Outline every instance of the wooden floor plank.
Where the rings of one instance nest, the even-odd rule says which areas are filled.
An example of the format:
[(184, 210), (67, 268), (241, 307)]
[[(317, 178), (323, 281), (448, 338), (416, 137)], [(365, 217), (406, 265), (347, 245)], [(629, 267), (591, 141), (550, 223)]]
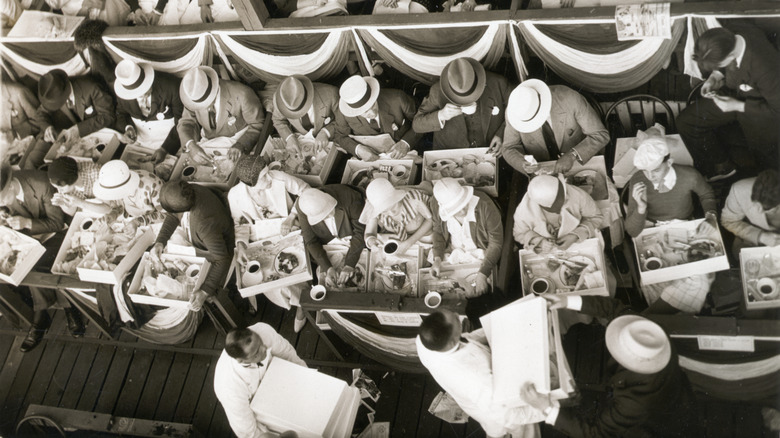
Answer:
[(737, 432), (734, 423), (734, 410), (733, 405), (729, 405), (725, 403), (715, 402), (711, 402), (706, 404), (706, 438), (721, 438), (741, 436), (747, 436)]
[(81, 345), (77, 344), (67, 344), (62, 353), (50, 382), (48, 389), (42, 403), (43, 405), (56, 407), (59, 406), (67, 384), (74, 367), (75, 362), (79, 354)]
[(122, 387), (128, 371), (129, 365), (133, 355), (133, 349), (128, 346), (124, 346), (117, 349), (115, 352), (106, 376), (103, 387), (100, 391), (94, 410), (96, 412), (109, 414), (113, 413), (119, 393)]
[(148, 419), (153, 420), (158, 405), (161, 401), (161, 393), (168, 378), (174, 358), (174, 353), (167, 351), (159, 351), (154, 356), (145, 385), (140, 397), (134, 416), (135, 418)]
[(205, 381), (208, 374), (212, 357), (200, 356), (195, 356), (192, 361), (182, 393), (175, 412), (173, 421), (183, 423), (191, 423), (193, 419), (194, 414), (201, 392), (205, 385), (213, 389), (213, 379), (210, 381)]
[(54, 341), (48, 341), (43, 345), (36, 347), (44, 349), (40, 362), (23, 402), (24, 407), (32, 403), (37, 404), (42, 404), (52, 378), (65, 346), (66, 342)]
[(396, 407), (399, 402), (400, 386), (403, 379), (401, 373), (389, 372), (386, 375), (375, 381), (379, 386), (382, 395), (376, 404), (376, 412), (375, 421), (379, 422), (381, 421), (390, 422), (391, 426), (395, 423)]
[(95, 356), (84, 386), (80, 394), (76, 409), (80, 410), (91, 411), (94, 409), (108, 372), (117, 348), (113, 346), (100, 345)]
[(135, 350), (123, 385), (120, 392), (113, 414), (117, 416), (129, 417), (133, 417), (137, 407), (140, 397), (149, 375), (151, 365), (154, 358), (154, 352), (147, 350)]
[(406, 374), (403, 378), (399, 400), (395, 416), (395, 421), (393, 429), (393, 435), (406, 437), (410, 436), (414, 436), (418, 428), (418, 421), (421, 412), (423, 395), (425, 383), (425, 375), (420, 375)]
[(59, 407), (70, 409), (76, 409), (80, 398), (81, 391), (85, 385), (98, 351), (99, 346), (94, 344), (84, 344), (81, 347), (63, 395), (60, 401)]
[[(213, 389), (213, 382), (216, 365), (218, 358), (212, 358), (209, 366), (209, 370), (206, 376), (204, 385), (200, 394), (192, 422), (194, 429), (198, 431), (204, 436), (214, 436), (229, 437), (232, 433), (223, 409), (217, 399)], [(218, 435), (210, 435), (210, 427), (220, 431)], [(218, 424), (215, 424), (215, 417)], [(224, 431), (228, 431), (227, 435)]]
[(439, 435), (439, 432), (442, 426), (442, 421), (432, 414), (427, 412), (433, 400), (441, 390), (439, 386), (431, 376), (427, 374), (425, 376), (425, 387), (423, 393), (419, 416), (417, 431), (416, 435), (421, 437), (426, 436), (434, 437)]
[[(30, 386), (40, 362), (40, 358), (45, 350), (45, 344), (49, 341), (41, 341), (43, 342), (30, 352), (24, 353), (19, 352), (19, 356), (15, 355), (10, 356), (12, 363), (7, 362), (2, 372), (5, 372), (5, 368), (15, 369), (11, 384), (7, 387), (8, 391), (0, 410), (2, 414), (3, 429), (10, 426), (11, 428), (15, 427), (15, 420), (21, 412), (23, 413), (23, 403), (25, 396)], [(0, 385), (5, 384), (4, 378), (0, 377)], [(18, 360), (18, 368), (16, 365)]]
[(193, 357), (193, 355), (182, 353), (176, 353), (168, 374), (169, 375), (160, 394), (160, 402), (155, 413), (155, 419), (163, 421), (173, 421), (174, 416), (186, 379)]

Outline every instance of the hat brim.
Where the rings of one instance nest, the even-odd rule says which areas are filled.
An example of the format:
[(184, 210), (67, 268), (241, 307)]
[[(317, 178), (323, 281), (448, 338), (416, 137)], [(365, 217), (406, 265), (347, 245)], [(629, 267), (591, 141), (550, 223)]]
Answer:
[(471, 58), (464, 58), (471, 64), (476, 76), (477, 83), (472, 93), (464, 96), (456, 93), (446, 79), (448, 71), (452, 63), (447, 64), (442, 71), (440, 78), (440, 84), (441, 90), (445, 97), (452, 103), (456, 105), (469, 105), (477, 101), (483, 93), (486, 85), (486, 74), (484, 68), (481, 63)]
[(155, 73), (150, 64), (138, 64), (143, 69), (144, 75), (144, 79), (140, 85), (132, 89), (127, 88), (117, 80), (114, 82), (114, 89), (118, 98), (125, 100), (132, 100), (142, 96), (149, 90), (151, 89), (154, 79), (154, 75)]
[(439, 202), (439, 214), (442, 220), (449, 220), (449, 219), (468, 205), (472, 198), (474, 193), (474, 187), (470, 186), (461, 186), (467, 190), (467, 195), (455, 206), (450, 209), (441, 207), (443, 206)]
[(185, 82), (181, 80), (179, 93), (183, 104), (186, 108), (193, 111), (203, 109), (209, 107), (215, 100), (220, 88), (219, 78), (215, 70), (208, 68), (199, 67), (206, 73), (213, 85), (209, 94), (203, 101), (199, 102), (194, 101), (185, 93), (183, 87)]
[(360, 217), (359, 222), (363, 223), (367, 223), (368, 220), (375, 218), (402, 200), (407, 194), (407, 192), (396, 188), (393, 194), (385, 204), (380, 209), (373, 205), (370, 200), (367, 199)]
[[(519, 132), (524, 133), (530, 133), (540, 129), (549, 116), (551, 109), (551, 92), (547, 84), (540, 80), (534, 79), (528, 79), (520, 84), (510, 95), (507, 106), (506, 116), (507, 120), (512, 127)], [(540, 98), (540, 104), (535, 116), (528, 120), (522, 120), (517, 117), (513, 117), (513, 108), (525, 105), (525, 102), (519, 102), (520, 97), (520, 93), (517, 92), (521, 87), (527, 87), (532, 89), (537, 92)]]
[(665, 344), (661, 352), (649, 360), (640, 359), (626, 350), (620, 343), (620, 335), (627, 326), (638, 321), (643, 321), (652, 322), (640, 316), (634, 315), (625, 315), (614, 319), (608, 326), (606, 332), (605, 337), (607, 349), (615, 360), (621, 365), (631, 371), (642, 374), (652, 374), (662, 371), (668, 364), (671, 357), (671, 347), (669, 339), (664, 332), (665, 340)]
[(365, 79), (371, 91), (370, 97), (365, 104), (357, 108), (351, 106), (341, 98), (339, 101), (339, 108), (342, 114), (348, 117), (356, 117), (363, 114), (374, 105), (377, 99), (380, 91), (380, 85), (377, 79), (373, 77), (366, 77)]
[(300, 109), (296, 111), (292, 111), (285, 105), (284, 105), (279, 97), (281, 86), (275, 91), (273, 98), (274, 107), (285, 117), (289, 119), (300, 119), (306, 114), (313, 103), (314, 95), (313, 83), (309, 78), (303, 75), (292, 75), (292, 77), (301, 81), (304, 86), (306, 93), (306, 99)]
[(101, 185), (99, 181), (93, 186), (93, 193), (97, 199), (109, 201), (120, 200), (133, 194), (139, 183), (140, 177), (138, 173), (130, 169), (130, 177), (126, 183), (114, 188), (107, 188)]

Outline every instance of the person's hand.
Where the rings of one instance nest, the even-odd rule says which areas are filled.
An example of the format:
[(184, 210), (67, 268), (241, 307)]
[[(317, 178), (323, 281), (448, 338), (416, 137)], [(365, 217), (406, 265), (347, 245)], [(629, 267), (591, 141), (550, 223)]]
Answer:
[(336, 287), (338, 283), (338, 276), (339, 278), (338, 272), (335, 267), (330, 267), (327, 271), (325, 277), (325, 287), (327, 288)]
[(52, 143), (57, 140), (57, 136), (56, 134), (53, 126), (49, 126), (45, 129), (43, 137), (44, 141), (51, 143)]
[(342, 268), (340, 273), (338, 277), (337, 284), (341, 286), (345, 285), (346, 283), (354, 274), (355, 269), (354, 268), (349, 266), (346, 266)]
[(370, 162), (378, 160), (379, 156), (369, 147), (362, 145), (358, 145), (355, 150), (355, 153), (358, 158), (364, 161)]
[(780, 245), (780, 234), (767, 231), (763, 231), (759, 234), (758, 241), (759, 243), (765, 246), (771, 247), (775, 246)]
[(574, 6), (574, 0), (560, 0), (561, 9), (562, 8), (570, 8)]
[(236, 260), (240, 267), (244, 267), (250, 262), (246, 253), (247, 246), (245, 242), (238, 242), (235, 249), (236, 255)]
[(744, 112), (745, 102), (741, 100), (728, 96), (715, 95), (712, 99), (713, 101), (720, 110), (724, 112)]
[(15, 230), (31, 229), (32, 223), (31, 219), (20, 216), (12, 216), (7, 218), (6, 222), (8, 226)]
[(242, 151), (238, 148), (234, 146), (227, 150), (227, 156), (233, 163), (237, 163), (239, 159), (240, 159), (242, 155)]
[(723, 75), (719, 72), (713, 72), (705, 81), (700, 89), (700, 93), (702, 97), (708, 98), (712, 98), (716, 96), (718, 90), (722, 87), (724, 83), (724, 79)]
[(150, 255), (154, 257), (157, 261), (157, 262), (162, 263), (161, 257), (163, 253), (164, 247), (163, 243), (156, 242), (150, 251)]
[(205, 165), (211, 162), (211, 158), (209, 156), (200, 146), (194, 142), (191, 143), (188, 155), (191, 160), (200, 165)]
[(366, 245), (366, 247), (370, 250), (377, 250), (382, 248), (382, 244), (381, 243), (377, 237), (372, 235), (373, 236), (368, 236), (365, 241)]
[(389, 151), (390, 155), (392, 159), (400, 159), (406, 156), (410, 149), (409, 145), (404, 141), (399, 141), (393, 145)]
[(434, 277), (437, 278), (440, 276), (441, 272), (441, 266), (442, 262), (440, 257), (435, 257), (433, 262), (432, 265), (431, 272)]
[(79, 139), (80, 137), (79, 131), (78, 127), (75, 125), (62, 131), (59, 134), (56, 141), (59, 142), (68, 142)]
[(503, 143), (503, 139), (500, 136), (496, 135), (494, 135), (489, 144), (488, 151), (493, 150), (500, 149)]
[(90, 19), (95, 20), (99, 18), (99, 14), (101, 13), (101, 9), (97, 8), (90, 8), (88, 12), (88, 15)]
[(294, 156), (301, 156), (301, 151), (300, 146), (297, 139), (295, 135), (290, 135), (286, 141), (286, 150)]
[(492, 154), (494, 157), (498, 158), (502, 156), (504, 148), (503, 145), (503, 140), (499, 138), (499, 142), (494, 142), (499, 136), (494, 136), (486, 153)]
[(414, 243), (410, 243), (410, 239), (408, 239), (398, 243), (397, 250), (396, 248), (395, 254), (405, 254), (409, 249), (412, 245)]
[(286, 236), (288, 234), (292, 231), (293, 227), (296, 217), (295, 215), (288, 215), (288, 216), (281, 224), (280, 229), (280, 233), (282, 236)]
[(466, 12), (468, 12), (473, 11), (476, 6), (476, 2), (473, 0), (466, 0), (466, 1), (462, 3), (461, 10), (461, 11)]
[(123, 135), (120, 136), (120, 140), (122, 143), (129, 144), (135, 143), (137, 139), (137, 133), (134, 127), (128, 125)]
[(559, 158), (556, 162), (554, 169), (555, 173), (564, 174), (570, 170), (573, 166), (576, 160), (574, 154), (570, 153), (566, 153)]
[(74, 197), (66, 193), (54, 193), (51, 200), (52, 205), (54, 205), (63, 208), (63, 207), (67, 208), (73, 206)]
[(395, 8), (399, 5), (397, 5), (397, 0), (382, 0), (382, 6), (393, 8)]
[(167, 156), (167, 152), (162, 148), (158, 148), (158, 149), (154, 151), (152, 155), (141, 157), (137, 160), (142, 163), (147, 162), (151, 162), (156, 165), (163, 162)]
[(544, 294), (540, 296), (547, 301), (547, 305), (549, 310), (553, 310), (566, 309), (568, 305), (568, 298), (564, 295)]
[(709, 211), (705, 213), (705, 219), (697, 226), (696, 233), (698, 235), (709, 235), (716, 232), (717, 228), (717, 215), (713, 211)]
[(200, 311), (203, 305), (209, 297), (207, 293), (199, 289), (194, 292), (190, 297), (188, 307), (190, 311), (196, 312)]
[(647, 200), (646, 187), (643, 182), (639, 182), (633, 185), (632, 192), (632, 196), (637, 204), (637, 212), (640, 214), (645, 214), (647, 206)]
[(451, 103), (447, 103), (443, 109), (439, 110), (438, 115), (439, 120), (447, 121), (453, 118), (462, 114), (462, 111), (460, 106), (455, 105)]
[(575, 234), (569, 233), (557, 239), (556, 244), (559, 249), (564, 250), (568, 249), (571, 245), (579, 241), (579, 237)]
[(476, 276), (475, 281), (475, 285), (474, 287), (476, 295), (482, 295), (487, 292), (489, 288), (488, 279), (484, 274), (480, 272)]
[(532, 382), (528, 382), (520, 389), (520, 397), (529, 405), (541, 412), (552, 406), (552, 404), (549, 395), (544, 395), (538, 392)]
[(138, 221), (137, 219), (133, 219), (125, 224), (124, 229), (124, 234), (129, 237), (134, 237), (136, 233), (138, 226)]
[(214, 21), (211, 9), (211, 5), (203, 4), (204, 5), (200, 5), (200, 16), (203, 23), (213, 23)]
[(315, 153), (322, 150), (327, 146), (330, 141), (328, 134), (323, 128), (317, 135), (315, 139)]
[(555, 249), (555, 245), (551, 239), (546, 238), (539, 236), (535, 242), (533, 240), (530, 244), (534, 245), (533, 251), (538, 254), (543, 253), (548, 253)]

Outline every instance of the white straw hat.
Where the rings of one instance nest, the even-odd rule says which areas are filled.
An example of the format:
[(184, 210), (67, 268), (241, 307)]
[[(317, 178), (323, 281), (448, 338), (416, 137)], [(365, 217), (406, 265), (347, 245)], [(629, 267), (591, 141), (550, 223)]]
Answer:
[(507, 106), (506, 115), (506, 119), (513, 128), (522, 133), (531, 133), (542, 127), (542, 126), (549, 116), (551, 108), (551, 93), (549, 87), (542, 81), (535, 79), (528, 79), (523, 82), (514, 89), (510, 95)]
[(215, 70), (206, 66), (200, 66), (187, 72), (181, 82), (179, 91), (182, 102), (186, 108), (193, 111), (209, 107), (215, 99), (219, 91), (219, 78)]
[(611, 355), (618, 363), (631, 371), (642, 374), (654, 374), (664, 369), (670, 361), (671, 355), (671, 346), (667, 335), (659, 325), (645, 318), (635, 315), (626, 315), (614, 319), (607, 328), (605, 337), (607, 347)]
[(94, 186), (93, 191), (96, 198), (109, 201), (122, 199), (133, 194), (139, 186), (140, 176), (134, 171), (130, 170), (128, 166), (124, 161), (118, 160), (112, 160), (103, 165), (99, 172), (98, 180)]
[(310, 225), (314, 225), (322, 221), (328, 214), (334, 210), (337, 204), (337, 200), (331, 196), (315, 188), (309, 188), (302, 193), (298, 200), (298, 210), (306, 216)]
[(375, 78), (367, 76), (363, 77), (356, 75), (347, 79), (340, 88), (339, 93), (340, 95), (339, 108), (343, 115), (350, 117), (357, 117), (368, 111), (377, 99), (380, 91), (379, 83)]
[(145, 94), (152, 86), (155, 74), (151, 65), (144, 63), (138, 64), (130, 60), (126, 59), (117, 64), (115, 71), (116, 80), (114, 84), (114, 89), (118, 98), (125, 100), (133, 100)]
[(659, 167), (669, 153), (668, 145), (664, 137), (652, 136), (643, 140), (640, 144), (634, 156), (634, 165), (637, 169), (650, 171)]
[(366, 188), (366, 202), (360, 217), (360, 223), (366, 223), (370, 219), (374, 218), (392, 207), (403, 199), (407, 193), (405, 190), (396, 189), (388, 179), (382, 178), (376, 178)]

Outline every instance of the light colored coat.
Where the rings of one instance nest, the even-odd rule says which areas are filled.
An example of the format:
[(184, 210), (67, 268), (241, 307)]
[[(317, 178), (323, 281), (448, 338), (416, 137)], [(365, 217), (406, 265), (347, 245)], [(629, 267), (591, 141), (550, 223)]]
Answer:
[(738, 237), (753, 244), (758, 244), (758, 238), (762, 231), (776, 233), (780, 232), (780, 230), (774, 229), (767, 221), (766, 216), (766, 212), (758, 201), (756, 202), (751, 199), (752, 190), (756, 179), (755, 177), (741, 180), (733, 184), (731, 188), (721, 215), (721, 222), (724, 227)]
[[(313, 103), (314, 111), (314, 119), (311, 121), (313, 125), (313, 134), (315, 138), (322, 128), (328, 131), (329, 138), (333, 139), (335, 135), (336, 114), (338, 113), (339, 96), (337, 87), (328, 84), (318, 83), (313, 83), (314, 93)], [(308, 132), (302, 125), (300, 119), (287, 119), (278, 109), (274, 108), (272, 118), (274, 126), (281, 138), (285, 140), (294, 132), (304, 135)]]

